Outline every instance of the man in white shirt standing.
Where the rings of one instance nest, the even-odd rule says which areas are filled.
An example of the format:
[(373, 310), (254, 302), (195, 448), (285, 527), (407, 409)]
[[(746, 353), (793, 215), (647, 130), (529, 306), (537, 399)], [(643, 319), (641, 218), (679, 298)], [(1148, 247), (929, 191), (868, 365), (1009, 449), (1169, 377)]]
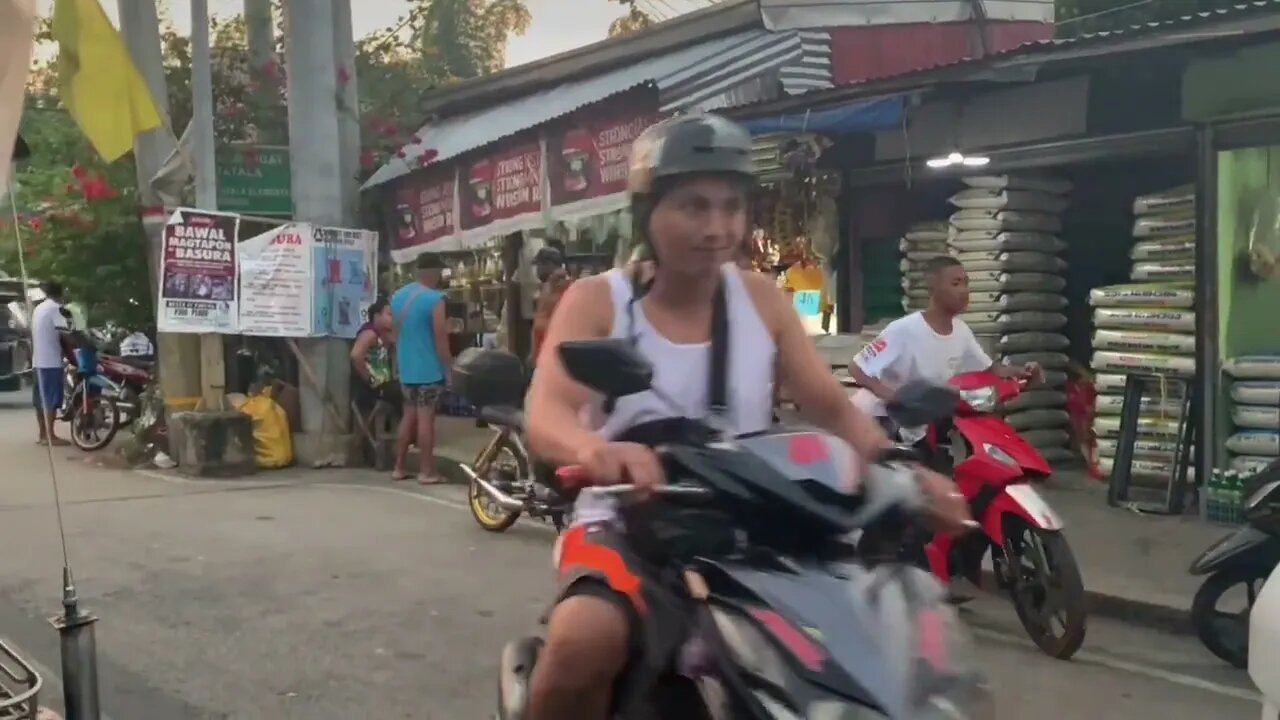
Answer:
[(31, 319), (32, 357), (35, 383), (33, 391), (33, 401), (39, 424), (38, 444), (68, 445), (67, 441), (57, 437), (54, 431), (54, 422), (58, 408), (62, 405), (64, 392), (63, 365), (63, 355), (59, 331), (68, 327), (62, 312), (63, 287), (58, 282), (47, 282), (41, 287), (47, 297), (34, 308)]
[(873, 342), (864, 347), (849, 366), (850, 376), (862, 387), (853, 399), (860, 409), (881, 418), (886, 415), (884, 404), (902, 384), (918, 380), (944, 385), (957, 374), (989, 370), (1002, 377), (1037, 376), (1041, 371), (1035, 362), (1018, 368), (994, 363), (980, 345), (971, 329), (958, 316), (967, 309), (969, 301), (968, 277), (962, 264), (954, 257), (940, 256), (926, 262), (925, 272), (930, 294), (929, 306), (925, 309), (891, 322)]

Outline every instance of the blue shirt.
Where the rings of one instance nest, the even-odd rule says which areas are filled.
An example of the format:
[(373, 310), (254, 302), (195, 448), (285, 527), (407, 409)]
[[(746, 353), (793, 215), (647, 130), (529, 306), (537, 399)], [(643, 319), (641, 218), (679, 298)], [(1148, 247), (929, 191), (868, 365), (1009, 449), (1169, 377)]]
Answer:
[(444, 293), (415, 282), (401, 288), (392, 295), (390, 305), (397, 334), (396, 351), (400, 382), (405, 385), (426, 385), (444, 382), (443, 366), (437, 351), (433, 317), (435, 309), (446, 298)]

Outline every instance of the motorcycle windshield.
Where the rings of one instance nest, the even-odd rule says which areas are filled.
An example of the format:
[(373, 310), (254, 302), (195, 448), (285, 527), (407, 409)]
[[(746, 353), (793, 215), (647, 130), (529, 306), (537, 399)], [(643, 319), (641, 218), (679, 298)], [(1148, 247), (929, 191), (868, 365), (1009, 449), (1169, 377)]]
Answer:
[(795, 481), (807, 480), (817, 482), (841, 493), (850, 493), (856, 488), (859, 477), (857, 455), (848, 444), (832, 435), (818, 431), (806, 430), (745, 437), (737, 441), (740, 447), (760, 458), (785, 477)]

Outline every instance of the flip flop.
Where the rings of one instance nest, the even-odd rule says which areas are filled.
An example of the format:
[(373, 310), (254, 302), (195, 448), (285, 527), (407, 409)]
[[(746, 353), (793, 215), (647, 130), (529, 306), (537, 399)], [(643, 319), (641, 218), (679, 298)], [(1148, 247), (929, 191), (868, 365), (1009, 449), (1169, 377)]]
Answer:
[(425, 486), (431, 486), (445, 483), (445, 479), (437, 475), (431, 476), (420, 476), (418, 478), (418, 484)]
[(399, 482), (403, 481), (408, 480), (410, 476), (405, 473), (397, 473), (393, 472), (390, 479), (394, 482)]

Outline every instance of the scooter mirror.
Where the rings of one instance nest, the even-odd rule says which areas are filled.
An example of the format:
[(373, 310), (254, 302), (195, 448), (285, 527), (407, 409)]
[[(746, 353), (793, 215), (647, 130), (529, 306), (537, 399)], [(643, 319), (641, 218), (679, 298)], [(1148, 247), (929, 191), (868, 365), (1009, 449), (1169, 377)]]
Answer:
[(951, 416), (959, 399), (958, 393), (951, 388), (924, 382), (911, 382), (898, 389), (893, 398), (886, 406), (886, 410), (891, 418), (899, 425), (910, 426), (928, 425)]

